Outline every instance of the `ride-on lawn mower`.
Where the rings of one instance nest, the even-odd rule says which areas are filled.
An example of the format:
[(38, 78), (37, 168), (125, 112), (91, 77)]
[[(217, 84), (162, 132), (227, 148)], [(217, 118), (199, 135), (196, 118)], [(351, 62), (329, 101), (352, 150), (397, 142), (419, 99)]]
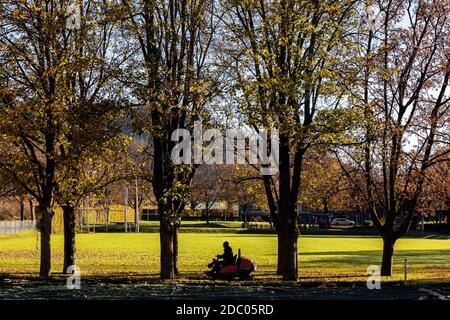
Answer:
[(213, 280), (218, 279), (222, 279), (231, 280), (237, 277), (241, 280), (250, 279), (254, 279), (251, 275), (252, 272), (256, 271), (257, 267), (255, 262), (245, 257), (241, 257), (241, 253), (239, 248), (238, 253), (239, 254), (234, 256), (234, 263), (221, 266), (219, 270), (215, 272), (214, 270), (216, 265), (221, 263), (218, 259), (214, 258), (212, 262), (207, 267), (211, 269), (205, 273)]

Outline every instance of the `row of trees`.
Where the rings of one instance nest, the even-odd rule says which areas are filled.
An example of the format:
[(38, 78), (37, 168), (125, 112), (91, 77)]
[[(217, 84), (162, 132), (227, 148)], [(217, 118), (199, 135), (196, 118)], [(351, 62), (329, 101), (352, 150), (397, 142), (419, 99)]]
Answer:
[[(369, 1), (347, 0), (222, 0), (77, 0), (80, 11), (80, 29), (68, 28), (70, 1), (32, 0), (5, 0), (0, 5), (0, 168), (2, 175), (37, 201), (41, 235), (41, 276), (49, 276), (51, 271), (50, 238), (54, 203), (64, 208), (66, 254), (64, 269), (74, 262), (74, 208), (86, 193), (101, 189), (118, 179), (137, 177), (149, 181), (160, 216), (161, 279), (173, 279), (178, 273), (178, 231), (182, 212), (192, 196), (190, 186), (198, 165), (174, 165), (171, 158), (173, 130), (182, 128), (192, 130), (195, 121), (202, 120), (204, 124), (224, 127), (234, 119), (252, 130), (278, 129), (280, 139), (278, 174), (260, 176), (256, 170), (230, 179), (238, 186), (263, 188), (278, 238), (278, 272), (286, 280), (298, 279), (298, 204), (314, 178), (306, 169), (315, 166), (314, 156), (321, 153), (331, 157), (324, 173), (331, 174), (334, 169), (348, 182), (341, 190), (332, 186), (320, 186), (326, 204), (337, 193), (352, 190), (349, 197), (360, 200), (362, 207), (368, 207), (384, 241), (382, 275), (391, 275), (394, 242), (407, 231), (415, 214), (432, 167), (449, 160), (449, 101), (448, 78), (450, 73), (448, 3), (436, 0), (385, 0)], [(387, 214), (381, 219), (377, 211), (381, 204)], [(379, 14), (367, 16), (370, 4)]]
[[(51, 273), (51, 255), (50, 240), (54, 202), (58, 203), (64, 210), (64, 221), (66, 229), (65, 245), (74, 253), (74, 209), (78, 202), (90, 189), (98, 187), (106, 173), (114, 169), (109, 165), (116, 163), (104, 160), (114, 156), (124, 140), (120, 134), (121, 119), (123, 112), (117, 92), (113, 91), (111, 73), (124, 61), (123, 54), (111, 49), (112, 25), (98, 20), (103, 15), (98, 15), (99, 3), (90, 3), (87, 7), (83, 5), (84, 28), (74, 31), (65, 28), (68, 2), (40, 1), (3, 1), (1, 7), (0, 61), (0, 95), (2, 102), (0, 113), (1, 150), (0, 167), (21, 189), (32, 196), (38, 204), (39, 229), (41, 233), (41, 256), (40, 275), (46, 277)], [(65, 255), (64, 269), (73, 264), (73, 256)], [(99, 172), (94, 178), (93, 171)]]

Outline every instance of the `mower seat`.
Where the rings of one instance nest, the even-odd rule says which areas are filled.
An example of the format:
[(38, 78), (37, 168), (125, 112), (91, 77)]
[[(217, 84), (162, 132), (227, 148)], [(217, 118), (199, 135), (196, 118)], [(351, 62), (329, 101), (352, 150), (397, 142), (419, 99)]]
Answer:
[(224, 263), (224, 266), (236, 265), (237, 263), (237, 255), (234, 255), (233, 260), (230, 261), (226, 263)]

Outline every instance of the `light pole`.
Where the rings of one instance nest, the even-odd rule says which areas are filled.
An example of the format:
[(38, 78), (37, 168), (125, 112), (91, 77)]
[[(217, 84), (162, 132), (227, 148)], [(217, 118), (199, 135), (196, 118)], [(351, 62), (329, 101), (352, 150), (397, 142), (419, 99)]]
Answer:
[(138, 233), (139, 233), (139, 201), (138, 184), (138, 180), (136, 176), (135, 183), (135, 232)]
[(125, 213), (124, 222), (125, 232), (128, 232), (127, 220), (128, 218), (128, 187), (125, 187)]

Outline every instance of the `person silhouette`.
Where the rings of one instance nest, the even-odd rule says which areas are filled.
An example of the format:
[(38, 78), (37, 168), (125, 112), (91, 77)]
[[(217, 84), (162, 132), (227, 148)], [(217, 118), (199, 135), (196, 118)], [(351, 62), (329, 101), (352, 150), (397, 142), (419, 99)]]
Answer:
[(230, 246), (228, 241), (223, 242), (224, 252), (222, 255), (217, 255), (217, 258), (222, 260), (217, 262), (214, 266), (212, 270), (213, 273), (217, 273), (223, 266), (233, 264), (235, 263), (235, 261), (232, 248)]
[(222, 255), (217, 255), (217, 258), (222, 259), (223, 265), (230, 264), (234, 264), (234, 257), (232, 248), (230, 246), (228, 241), (223, 242), (224, 252)]

